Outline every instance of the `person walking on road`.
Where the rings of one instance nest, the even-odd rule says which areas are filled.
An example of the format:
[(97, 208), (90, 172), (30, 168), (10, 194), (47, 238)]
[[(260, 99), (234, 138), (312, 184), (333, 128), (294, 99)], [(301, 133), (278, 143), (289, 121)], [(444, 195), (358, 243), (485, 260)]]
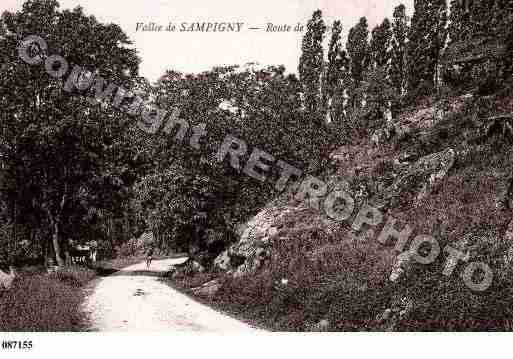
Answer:
[(89, 244), (90, 248), (90, 259), (92, 263), (95, 263), (97, 259), (98, 242), (96, 240), (92, 240)]
[(146, 262), (146, 266), (149, 270), (149, 268), (151, 264), (153, 253), (153, 247), (150, 247), (147, 252), (146, 254), (147, 254)]

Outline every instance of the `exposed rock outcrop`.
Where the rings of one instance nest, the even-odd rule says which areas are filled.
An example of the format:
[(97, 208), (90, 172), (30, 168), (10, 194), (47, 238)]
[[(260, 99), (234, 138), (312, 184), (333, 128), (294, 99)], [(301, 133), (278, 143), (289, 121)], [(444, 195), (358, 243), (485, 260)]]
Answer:
[[(443, 151), (426, 156), (410, 164), (405, 164), (390, 186), (386, 187), (381, 193), (369, 199), (367, 189), (362, 184), (351, 192), (351, 185), (346, 181), (339, 178), (331, 178), (328, 182), (328, 191), (343, 189), (352, 193), (357, 207), (366, 201), (378, 208), (387, 208), (398, 203), (408, 197), (404, 194), (414, 191), (412, 198), (415, 205), (430, 194), (443, 180), (454, 165), (456, 158), (456, 153), (453, 149), (449, 148)], [(236, 276), (241, 276), (255, 271), (262, 267), (271, 256), (271, 244), (274, 237), (280, 236), (279, 222), (286, 216), (301, 217), (301, 212), (310, 210), (299, 203), (296, 205), (270, 206), (262, 210), (247, 223), (241, 232), (240, 240), (219, 255), (214, 262), (215, 267), (219, 270), (232, 272)], [(311, 226), (330, 233), (341, 225), (328, 217), (321, 211), (308, 215)], [(401, 270), (406, 261), (400, 256), (401, 261), (392, 272)], [(309, 229), (304, 227), (300, 228), (303, 232)], [(398, 274), (391, 274), (391, 279)]]
[(397, 205), (400, 200), (405, 198), (404, 194), (408, 192), (417, 191), (415, 197), (415, 203), (417, 203), (428, 195), (447, 175), (450, 170), (454, 165), (456, 158), (456, 153), (453, 149), (449, 148), (446, 150), (423, 157), (414, 163), (410, 165), (397, 176), (392, 185), (387, 188), (381, 193), (370, 200), (371, 204), (378, 208), (388, 208), (391, 206)]
[[(305, 207), (301, 202), (296, 205), (278, 206), (271, 206), (262, 210), (249, 221), (238, 242), (230, 246), (215, 259), (214, 264), (216, 269), (231, 272), (235, 277), (254, 272), (262, 267), (272, 257), (272, 245), (274, 240), (286, 240), (290, 236), (297, 240), (296, 236), (311, 235), (315, 236), (318, 231), (329, 233), (338, 228), (339, 224), (325, 215), (324, 212)], [(327, 184), (330, 189), (339, 187), (333, 184)], [(302, 223), (301, 218), (309, 218), (307, 223)]]
[(395, 128), (391, 125), (390, 127), (386, 127), (383, 129), (379, 129), (375, 131), (374, 132), (371, 137), (371, 143), (375, 146), (379, 146), (391, 140), (393, 136), (395, 133)]
[(472, 95), (463, 95), (456, 99), (454, 99), (449, 103), (445, 102), (435, 105), (429, 106), (403, 113), (394, 123), (394, 128), (395, 138), (399, 141), (413, 135), (414, 133), (418, 132), (429, 131), (446, 118), (446, 113), (461, 111), (467, 102), (472, 100)]
[(214, 264), (218, 270), (233, 270), (236, 275), (241, 275), (247, 272), (252, 272), (259, 268), (268, 257), (268, 252), (266, 248), (269, 242), (270, 238), (276, 235), (279, 231), (272, 225), (280, 218), (293, 209), (293, 207), (281, 206), (272, 206), (261, 211), (242, 227), (242, 233), (239, 241), (232, 245), (215, 259)]
[(168, 273), (171, 278), (175, 278), (181, 276), (189, 275), (195, 273), (201, 273), (205, 271), (205, 267), (196, 260), (190, 257), (182, 263), (173, 266)]
[(223, 271), (228, 271), (230, 268), (231, 263), (231, 259), (229, 255), (227, 250), (225, 250), (215, 259), (213, 264), (215, 269)]
[(499, 195), (496, 201), (496, 207), (502, 209), (513, 209), (513, 176), (506, 181), (504, 188), (500, 194)]

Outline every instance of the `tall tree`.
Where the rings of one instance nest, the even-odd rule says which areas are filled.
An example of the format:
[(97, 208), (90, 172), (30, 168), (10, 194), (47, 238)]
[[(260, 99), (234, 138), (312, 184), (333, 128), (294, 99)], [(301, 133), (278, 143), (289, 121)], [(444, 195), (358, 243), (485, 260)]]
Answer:
[(469, 3), (468, 15), (471, 32), (470, 36), (475, 37), (488, 36), (493, 35), (494, 27), (494, 21), (498, 19), (494, 15), (498, 13), (498, 8), (496, 6), (498, 1), (494, 0), (474, 0)]
[(361, 108), (362, 101), (365, 96), (365, 89), (361, 87), (364, 76), (369, 64), (369, 51), (368, 36), (369, 34), (367, 20), (365, 17), (361, 17), (357, 25), (356, 25), (350, 29), (347, 40), (346, 47), (350, 59), (351, 77), (351, 82), (348, 90), (349, 104), (349, 109), (351, 114), (352, 122), (359, 117), (358, 113)]
[(505, 43), (506, 47), (506, 53), (504, 57), (504, 63), (505, 67), (504, 76), (509, 77), (513, 75), (513, 1), (499, 1), (496, 9), (495, 10), (494, 16), (496, 24), (496, 32), (498, 37), (502, 39)]
[(387, 72), (390, 64), (391, 55), (391, 51), (392, 31), (390, 21), (386, 17), (382, 23), (376, 26), (372, 31), (369, 52), (370, 50), (370, 64), (373, 69), (381, 68)]
[(74, 221), (70, 218), (81, 208), (88, 207), (108, 209), (134, 178), (131, 163), (135, 154), (130, 142), (133, 137), (127, 134), (126, 117), (100, 103), (92, 104), (83, 94), (63, 91), (63, 80), (52, 78), (44, 73), (44, 67), (28, 65), (18, 58), (17, 45), (28, 35), (37, 35), (45, 39), (49, 47), (42, 57), (57, 53), (61, 55), (71, 64), (79, 64), (88, 69), (96, 69), (110, 81), (129, 88), (133, 76), (137, 75), (139, 60), (134, 49), (128, 48), (130, 41), (117, 25), (99, 23), (94, 17), (85, 15), (81, 8), (59, 11), (57, 1), (51, 0), (25, 1), (21, 10), (15, 13), (7, 12), (2, 15), (2, 27), (6, 30), (0, 40), (3, 51), (4, 69), (0, 77), (1, 86), (0, 105), (11, 110), (3, 114), (3, 139), (7, 149), (4, 154), (7, 162), (14, 164), (13, 182), (17, 184), (16, 202), (30, 213), (36, 213), (49, 236), (58, 265), (63, 264), (61, 245), (65, 226)]
[[(169, 248), (194, 242), (203, 248), (209, 244), (192, 235), (194, 215), (200, 211), (207, 213), (206, 230), (221, 228), (228, 234), (236, 223), (244, 220), (257, 208), (265, 204), (274, 194), (273, 181), (260, 182), (251, 177), (241, 175), (242, 168), (237, 170), (225, 163), (221, 166), (213, 158), (225, 136), (229, 133), (246, 142), (249, 148), (258, 148), (292, 165), (302, 168), (300, 163), (316, 152), (316, 139), (322, 139), (322, 130), (314, 126), (305, 126), (300, 108), (300, 83), (294, 75), (286, 75), (284, 66), (260, 68), (251, 63), (246, 66), (220, 67), (195, 75), (189, 75), (168, 71), (158, 82), (156, 88), (159, 97), (180, 104), (180, 117), (188, 122), (192, 128), (204, 123), (208, 132), (208, 141), (201, 141), (199, 148), (191, 148), (185, 140), (185, 145), (176, 142), (172, 133), (161, 137), (155, 156), (157, 160), (154, 173), (141, 180), (137, 187), (140, 191), (139, 201), (145, 208), (142, 212), (163, 248)], [(214, 197), (214, 204), (205, 208), (197, 203)], [(181, 91), (186, 91), (188, 95), (180, 97)], [(226, 234), (225, 239), (232, 238)]]
[(359, 19), (359, 23), (350, 29), (348, 36), (346, 47), (350, 58), (351, 66), (351, 75), (356, 87), (358, 87), (363, 79), (363, 75), (368, 65), (369, 59), (369, 50), (368, 37), (369, 35), (367, 19), (363, 17)]
[(447, 31), (446, 27), (447, 21), (447, 11), (446, 0), (415, 0), (414, 7), (414, 12), (408, 38), (409, 40), (407, 48), (408, 68), (407, 80), (408, 78), (408, 91), (417, 90), (420, 84), (424, 86), (423, 90), (430, 92), (433, 88), (435, 81), (436, 68), (437, 68), (440, 52), (445, 45)]
[(367, 108), (366, 108), (368, 116), (373, 121), (366, 126), (370, 129), (382, 126), (393, 96), (393, 90), (391, 80), (392, 31), (391, 25), (389, 20), (385, 18), (384, 21), (373, 29), (370, 44), (370, 64), (369, 68), (365, 74)]
[(450, 14), (449, 18), (450, 22), (448, 27), (449, 33), (450, 43), (470, 39), (475, 37), (490, 36), (494, 36), (501, 32), (502, 28), (507, 21), (508, 17), (511, 13), (512, 4), (511, 1), (497, 0), (451, 0), (450, 5)]
[(307, 27), (307, 31), (302, 41), (302, 52), (299, 63), (299, 69), (300, 80), (303, 86), (304, 92), (304, 101), (307, 113), (316, 118), (319, 117), (321, 101), (321, 78), (323, 71), (323, 64), (324, 64), (322, 44), (326, 30), (326, 26), (322, 17), (322, 12), (318, 10), (313, 13), (312, 17), (308, 22)]
[(513, 23), (513, 2), (506, 0), (498, 0), (495, 5), (493, 13), (493, 19), (496, 26), (496, 30), (498, 34), (506, 40), (506, 42), (511, 41), (511, 26)]
[(345, 95), (347, 87), (350, 66), (349, 59), (343, 48), (341, 41), (342, 23), (338, 20), (333, 23), (331, 36), (328, 49), (328, 65), (325, 73), (325, 77), (323, 89), (323, 106), (326, 110), (327, 123), (336, 119), (341, 119), (344, 108)]
[(406, 14), (406, 7), (402, 4), (394, 8), (392, 29), (393, 33), (392, 42), (391, 58), (390, 79), (397, 95), (403, 95), (405, 90), (406, 82), (406, 48), (409, 25), (408, 24), (408, 20)]
[(448, 31), (449, 44), (468, 39), (470, 36), (469, 9), (470, 11), (469, 5), (465, 1), (459, 0), (451, 0), (450, 5), (450, 9)]

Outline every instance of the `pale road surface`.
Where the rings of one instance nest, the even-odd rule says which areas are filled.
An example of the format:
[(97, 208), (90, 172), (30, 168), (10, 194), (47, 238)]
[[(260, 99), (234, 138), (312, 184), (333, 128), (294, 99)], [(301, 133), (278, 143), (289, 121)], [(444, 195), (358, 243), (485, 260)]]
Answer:
[(257, 330), (248, 325), (220, 313), (187, 297), (160, 281), (159, 274), (168, 271), (171, 266), (182, 263), (185, 259), (168, 259), (164, 260), (153, 261), (148, 272), (145, 263), (133, 265), (100, 280), (95, 288), (85, 300), (84, 309), (89, 315), (92, 330), (107, 331), (194, 331), (217, 332), (244, 332)]

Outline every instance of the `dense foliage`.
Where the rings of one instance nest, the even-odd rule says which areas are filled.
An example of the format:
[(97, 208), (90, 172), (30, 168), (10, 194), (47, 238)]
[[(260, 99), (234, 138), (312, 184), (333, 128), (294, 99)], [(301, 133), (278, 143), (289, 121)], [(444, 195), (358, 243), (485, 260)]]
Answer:
[[(94, 16), (86, 15), (81, 8), (60, 11), (56, 0), (29, 0), (19, 12), (5, 12), (0, 21), (1, 68), (0, 82), (2, 171), (0, 198), (1, 262), (54, 257), (62, 264), (61, 246), (69, 237), (81, 241), (98, 238), (105, 255), (114, 253), (116, 247), (146, 230), (154, 231), (158, 246), (164, 251), (195, 248), (215, 252), (234, 239), (237, 226), (279, 193), (274, 186), (279, 174), (276, 164), (280, 159), (304, 173), (318, 175), (326, 172), (332, 150), (357, 136), (368, 136), (385, 125), (385, 114), (392, 109), (397, 110), (410, 99), (434, 93), (438, 63), (446, 45), (475, 36), (495, 35), (509, 40), (512, 9), (509, 2), (497, 1), (490, 7), (477, 0), (469, 12), (457, 1), (451, 1), (449, 19), (446, 0), (416, 0), (411, 20), (404, 5), (395, 8), (391, 20), (386, 18), (370, 30), (367, 18), (361, 18), (349, 31), (345, 47), (342, 40), (343, 26), (339, 20), (327, 27), (320, 10), (311, 15), (302, 43), (297, 77), (282, 66), (260, 66), (256, 64), (217, 67), (199, 74), (186, 74), (168, 70), (154, 85), (138, 75), (139, 59), (129, 39), (117, 25), (100, 23)], [(50, 47), (45, 55), (60, 54), (70, 62), (94, 70), (110, 81), (129, 89), (164, 109), (180, 108), (179, 117), (190, 124), (181, 143), (175, 139), (176, 129), (151, 135), (138, 130), (127, 115), (101, 103), (93, 103), (79, 93), (69, 94), (62, 90), (63, 81), (49, 78), (42, 67), (25, 64), (17, 57), (17, 44), (30, 33), (42, 36)], [(274, 157), (266, 179), (262, 181), (249, 177), (226, 161), (218, 163), (215, 154), (228, 133), (247, 143), (248, 151), (241, 159), (245, 162), (255, 147)], [(506, 71), (494, 73), (507, 76), (508, 59), (504, 59)], [(193, 134), (200, 134), (198, 143), (192, 144)]]

